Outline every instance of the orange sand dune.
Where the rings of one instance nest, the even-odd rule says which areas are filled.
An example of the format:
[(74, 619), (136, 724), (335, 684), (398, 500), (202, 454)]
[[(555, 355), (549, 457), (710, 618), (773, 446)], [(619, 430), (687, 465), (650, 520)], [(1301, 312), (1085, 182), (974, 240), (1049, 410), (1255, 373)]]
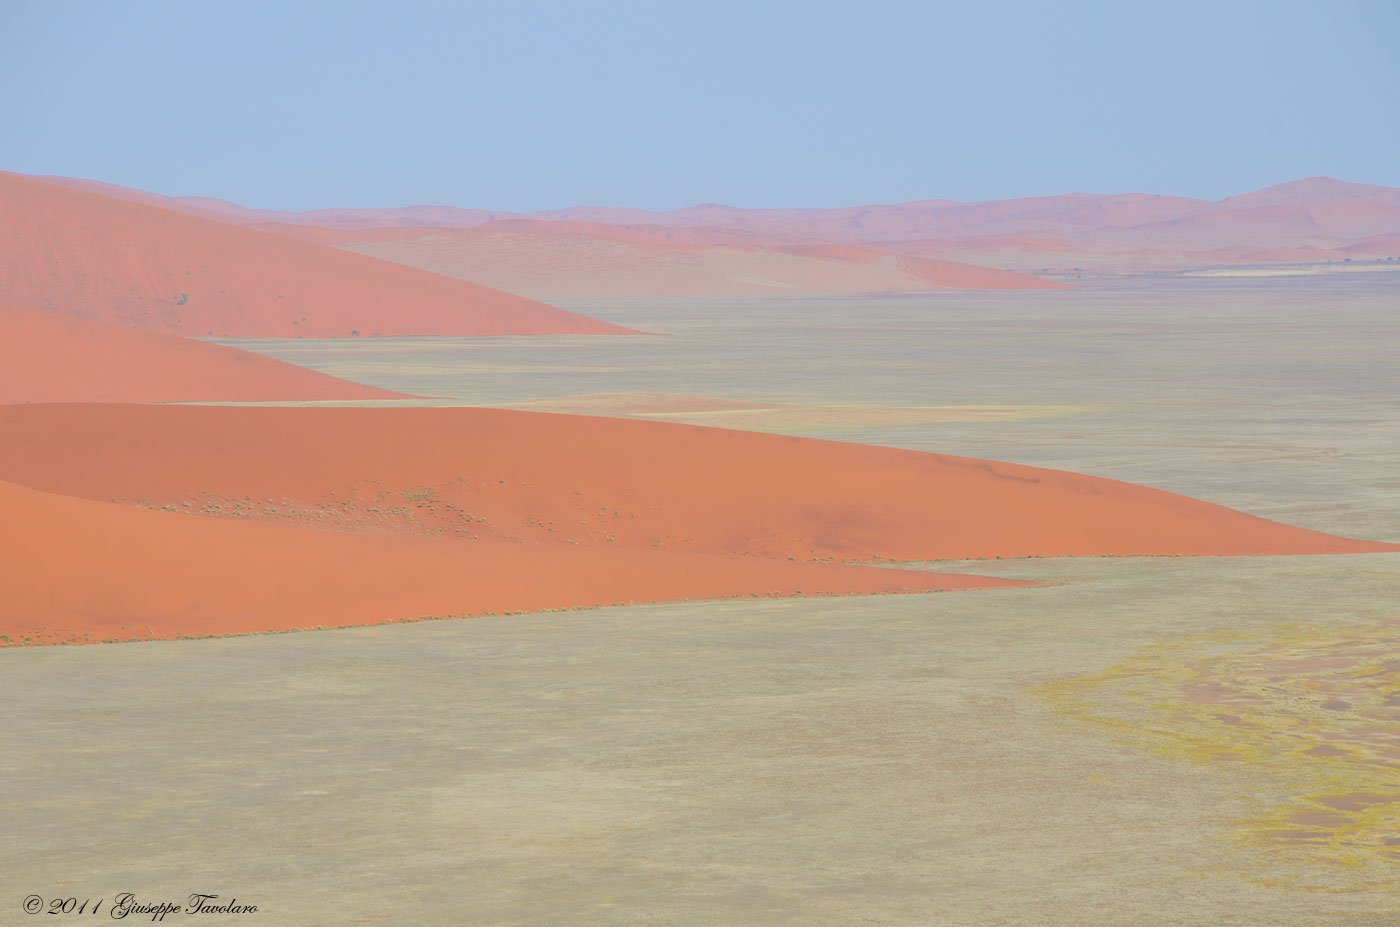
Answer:
[(0, 304), (0, 403), (101, 401), (106, 402), (329, 400), (354, 400), (407, 398), (401, 394), (340, 379), (249, 352), (172, 335)]
[(301, 523), (329, 529), (521, 542), (536, 545), (633, 548), (777, 558), (923, 559), (1045, 555), (1218, 554), (1299, 554), (1400, 550), (1398, 545), (1352, 540), (1291, 527), (1182, 496), (1106, 479), (1002, 463), (877, 447), (656, 422), (476, 408), (272, 408), (172, 406), (22, 405), (0, 407), (0, 479), (41, 490), (103, 501), (116, 499), (235, 519)]
[(585, 548), (340, 534), (284, 525), (244, 524), (54, 495), (0, 482), (0, 514), (7, 528), (0, 536), (0, 645), (201, 635), (365, 624), (425, 617), (747, 595), (837, 594), (1019, 586), (1027, 583), (973, 576), (617, 548)]
[(626, 333), (626, 329), (475, 284), (284, 237), (0, 172), (0, 300), (18, 305), (190, 336), (267, 337), (383, 335), (605, 334)]

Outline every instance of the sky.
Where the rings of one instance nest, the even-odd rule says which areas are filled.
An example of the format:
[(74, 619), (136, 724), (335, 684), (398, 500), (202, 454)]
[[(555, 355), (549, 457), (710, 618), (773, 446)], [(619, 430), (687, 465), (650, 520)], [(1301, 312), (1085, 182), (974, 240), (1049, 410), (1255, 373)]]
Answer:
[(83, 177), (169, 194), (213, 196), (264, 209), (438, 204), (520, 211), (593, 204), (667, 210), (707, 202), (749, 207), (834, 206), (927, 199), (980, 200), (1075, 192), (1172, 194), (1214, 199), (1312, 175), (1400, 187), (1400, 3), (1394, 0), (1097, 2), (687, 2), (298, 2), (0, 0), (0, 170)]

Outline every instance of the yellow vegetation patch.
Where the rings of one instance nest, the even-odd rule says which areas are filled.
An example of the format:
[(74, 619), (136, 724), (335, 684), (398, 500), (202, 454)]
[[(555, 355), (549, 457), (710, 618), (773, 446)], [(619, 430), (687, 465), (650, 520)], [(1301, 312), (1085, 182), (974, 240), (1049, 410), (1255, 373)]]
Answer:
[(1286, 627), (1264, 634), (1213, 634), (1171, 639), (1145, 649), (1123, 663), (1097, 674), (1055, 682), (1040, 689), (1060, 714), (1100, 727), (1116, 740), (1162, 756), (1202, 765), (1225, 764), (1244, 768), (1257, 777), (1257, 812), (1235, 823), (1234, 840), (1266, 852), (1279, 871), (1262, 879), (1274, 885), (1318, 891), (1367, 891), (1394, 885), (1400, 870), (1400, 619), (1388, 618), (1346, 627)]

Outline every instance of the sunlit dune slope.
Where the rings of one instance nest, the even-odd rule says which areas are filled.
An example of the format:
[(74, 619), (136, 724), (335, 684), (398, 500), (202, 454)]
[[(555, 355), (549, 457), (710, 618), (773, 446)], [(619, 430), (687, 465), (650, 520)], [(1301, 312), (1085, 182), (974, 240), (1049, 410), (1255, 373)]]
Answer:
[(296, 526), (240, 523), (54, 495), (0, 481), (0, 563), (0, 645), (202, 635), (364, 624), (426, 617), (748, 595), (901, 592), (1027, 585), (1013, 580), (832, 564), (606, 547), (586, 548), (322, 532)]
[(97, 401), (102, 402), (343, 400), (405, 398), (401, 394), (340, 379), (249, 352), (172, 335), (0, 304), (0, 403)]
[(1039, 555), (1288, 554), (1400, 550), (1396, 545), (1346, 539), (1288, 526), (1168, 492), (1072, 473), (879, 447), (643, 421), (476, 408), (262, 408), (163, 406), (23, 405), (0, 408), (0, 479), (42, 490), (104, 501), (117, 499), (235, 518), (302, 523), (329, 529), (516, 541), (542, 545), (623, 547), (783, 558), (922, 559)]
[(617, 334), (626, 329), (497, 290), (328, 247), (272, 235), (268, 233), (0, 172), (0, 302), (189, 336), (266, 337), (333, 337), (359, 335)]

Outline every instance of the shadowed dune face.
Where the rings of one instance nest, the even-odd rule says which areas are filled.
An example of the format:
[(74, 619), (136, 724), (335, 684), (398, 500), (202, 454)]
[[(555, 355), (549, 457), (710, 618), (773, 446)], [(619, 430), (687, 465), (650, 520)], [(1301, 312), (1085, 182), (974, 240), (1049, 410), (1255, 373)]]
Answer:
[(45, 493), (0, 481), (0, 507), (7, 524), (0, 546), (7, 569), (0, 573), (0, 644), (88, 643), (150, 637), (192, 636), (369, 624), (416, 619), (611, 604), (741, 596), (844, 594), (1022, 586), (1029, 583), (985, 577), (715, 555), (597, 547), (548, 547), (491, 541), (467, 543), (437, 539), (318, 531), (291, 525), (245, 524)]
[(338, 337), (364, 335), (620, 334), (626, 329), (490, 288), (267, 233), (47, 183), (16, 174), (0, 173), (0, 299), (17, 305), (188, 336), (257, 337)]
[(602, 546), (759, 557), (924, 560), (949, 558), (1160, 554), (1225, 555), (1368, 552), (1400, 548), (1302, 530), (1163, 491), (1059, 471), (884, 448), (654, 422), (473, 408), (354, 409), (51, 405), (0, 408), (0, 428), (10, 439), (0, 453), (0, 479), (49, 492), (101, 501), (122, 500), (218, 516), (306, 524), (330, 529), (570, 546)]
[(286, 400), (363, 400), (407, 398), (402, 394), (348, 381), (238, 349), (96, 321), (0, 304), (0, 403), (53, 402), (267, 401)]

